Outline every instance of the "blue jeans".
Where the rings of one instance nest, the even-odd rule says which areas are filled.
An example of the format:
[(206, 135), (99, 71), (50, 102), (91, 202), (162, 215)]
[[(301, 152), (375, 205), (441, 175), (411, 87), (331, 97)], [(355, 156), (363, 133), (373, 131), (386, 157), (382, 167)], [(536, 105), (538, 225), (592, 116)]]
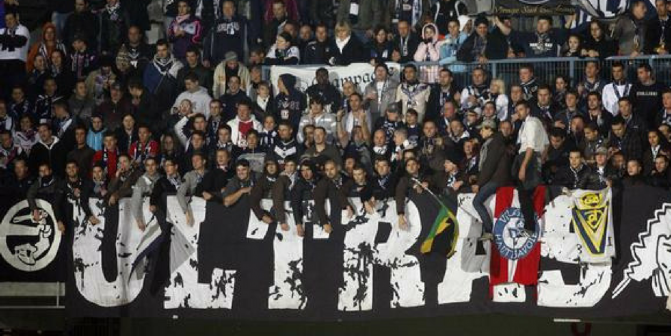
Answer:
[(498, 187), (500, 187), (499, 183), (493, 182), (489, 182), (479, 188), (479, 189), (473, 200), (473, 206), (476, 211), (480, 217), (483, 225), (483, 233), (491, 233), (493, 226), (492, 219), (485, 204), (485, 203), (491, 196), (496, 194)]

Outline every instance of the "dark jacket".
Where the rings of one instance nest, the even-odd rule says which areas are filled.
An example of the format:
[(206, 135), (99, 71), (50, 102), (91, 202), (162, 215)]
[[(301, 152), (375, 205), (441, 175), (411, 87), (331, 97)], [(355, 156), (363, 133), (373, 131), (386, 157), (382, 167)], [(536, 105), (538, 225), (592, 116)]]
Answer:
[(35, 176), (38, 175), (39, 165), (42, 163), (49, 163), (55, 176), (62, 177), (64, 176), (65, 163), (67, 152), (63, 144), (60, 141), (56, 140), (49, 146), (45, 145), (42, 141), (39, 141), (32, 147), (28, 161), (31, 173)]
[[(511, 168), (511, 158), (506, 149), (506, 142), (502, 134), (497, 132), (491, 138), (489, 142), (485, 141), (482, 148), (480, 157), (482, 161), (480, 164), (481, 168), (477, 180), (477, 184), (481, 187), (490, 182), (494, 182), (500, 185), (507, 185), (511, 183), (511, 178), (510, 174)], [(483, 151), (486, 150), (487, 154), (483, 157)]]
[(81, 13), (73, 12), (67, 19), (62, 34), (64, 44), (69, 47), (72, 46), (75, 36), (82, 35), (86, 38), (88, 48), (92, 50), (97, 50), (98, 43), (98, 39), (97, 39), (100, 27), (99, 18), (90, 11), (87, 10)]
[(655, 14), (655, 18), (646, 22), (645, 37), (643, 53), (646, 54), (658, 54), (655, 50), (661, 46), (660, 41), (664, 40), (664, 48), (667, 52), (671, 51), (671, 19), (667, 17), (667, 19), (664, 24), (665, 28), (663, 30), (662, 23)]
[(353, 34), (352, 34), (347, 44), (340, 51), (334, 39), (331, 43), (330, 53), (328, 61), (330, 65), (348, 65), (352, 63), (368, 62), (367, 55), (364, 47), (361, 41)]
[(203, 43), (204, 50), (202, 59), (210, 61), (213, 67), (217, 65), (223, 60), (226, 53), (233, 50), (240, 59), (244, 54), (244, 49), (245, 43), (249, 37), (248, 31), (248, 21), (243, 17), (235, 15), (231, 18), (220, 17), (210, 28)]
[(316, 219), (314, 211), (309, 211), (310, 207), (306, 207), (306, 202), (314, 199), (314, 193), (318, 180), (307, 181), (302, 178), (298, 178), (291, 192), (291, 206), (296, 225), (304, 223), (304, 217), (307, 217), (308, 222)]
[(575, 170), (568, 166), (564, 166), (560, 167), (553, 181), (554, 185), (565, 187), (571, 189), (598, 189), (600, 185), (599, 177), (591, 172), (591, 170), (588, 166), (583, 164), (579, 170)]
[[(487, 44), (485, 48), (484, 55), (487, 59), (494, 60), (505, 59), (507, 55), (508, 44), (504, 38), (500, 34), (488, 33), (486, 38), (487, 40)], [(474, 32), (466, 39), (457, 53), (457, 60), (463, 62), (472, 62), (476, 60), (472, 52), (475, 42), (477, 34)]]

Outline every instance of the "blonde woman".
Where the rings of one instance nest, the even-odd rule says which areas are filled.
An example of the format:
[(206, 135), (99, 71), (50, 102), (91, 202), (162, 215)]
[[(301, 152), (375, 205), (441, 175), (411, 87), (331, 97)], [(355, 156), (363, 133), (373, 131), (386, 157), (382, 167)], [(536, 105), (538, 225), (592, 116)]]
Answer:
[(508, 111), (509, 97), (505, 94), (506, 90), (505, 82), (501, 79), (497, 78), (491, 81), (490, 86), (490, 97), (485, 101), (491, 101), (495, 103), (496, 107), (496, 113), (498, 120), (504, 121), (508, 119)]
[(368, 62), (366, 52), (363, 44), (352, 32), (350, 24), (345, 21), (340, 21), (335, 28), (335, 38), (331, 48), (331, 57), (328, 61), (330, 65), (348, 65), (352, 63), (357, 63)]

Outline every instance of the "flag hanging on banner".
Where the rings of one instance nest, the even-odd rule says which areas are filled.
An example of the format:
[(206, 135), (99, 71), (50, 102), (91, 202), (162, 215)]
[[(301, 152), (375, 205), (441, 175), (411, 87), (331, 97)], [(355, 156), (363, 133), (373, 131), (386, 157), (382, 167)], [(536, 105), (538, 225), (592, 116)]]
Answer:
[(501, 15), (529, 16), (552, 15), (571, 15), (575, 13), (575, 7), (572, 5), (570, 0), (494, 0), (494, 4), (492, 8), (492, 14)]
[[(425, 254), (434, 251), (439, 251), (444, 252), (448, 258), (454, 254), (458, 237), (458, 223), (453, 211), (452, 211), (438, 198), (436, 198), (440, 206), (440, 210), (430, 230), (428, 235), (422, 244), (421, 248), (421, 252)], [(445, 241), (447, 242), (448, 246), (437, 247), (436, 240), (439, 235), (445, 235)]]
[(605, 262), (609, 259), (615, 257), (615, 246), (614, 248), (612, 209), (611, 203), (612, 195), (610, 188), (598, 191), (578, 190), (571, 191), (571, 195), (573, 204), (572, 215), (572, 225), (574, 230), (580, 239), (581, 244), (583, 248), (587, 253), (580, 254), (581, 261), (594, 263), (601, 262)]
[(507, 187), (499, 188), (496, 194), (494, 215), (495, 219), (493, 231), (495, 248), (491, 248), (490, 275), (490, 292), (491, 294), (495, 285), (510, 283), (517, 283), (523, 285), (537, 285), (540, 256), (539, 236), (541, 231), (540, 222), (545, 204), (545, 186), (540, 186), (535, 189), (532, 198), (536, 220), (534, 233), (530, 235), (524, 234), (524, 219), (520, 207), (518, 194), (514, 187)]

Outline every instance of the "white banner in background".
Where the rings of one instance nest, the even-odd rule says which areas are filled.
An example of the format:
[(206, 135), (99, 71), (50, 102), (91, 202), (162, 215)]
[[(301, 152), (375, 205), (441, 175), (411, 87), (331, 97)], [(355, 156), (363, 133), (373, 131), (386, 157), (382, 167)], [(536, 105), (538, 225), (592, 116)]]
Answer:
[[(355, 63), (348, 66), (336, 66), (332, 67), (326, 66), (313, 66), (305, 67), (283, 66), (272, 66), (270, 72), (270, 77), (274, 94), (279, 92), (277, 85), (280, 76), (284, 74), (290, 74), (298, 78), (296, 87), (303, 92), (310, 86), (316, 83), (315, 74), (318, 69), (323, 67), (329, 71), (329, 79), (332, 84), (341, 91), (342, 84), (347, 81), (351, 81), (358, 85), (358, 92), (364, 92), (365, 86), (374, 80), (374, 66), (367, 63)], [(394, 79), (399, 80), (401, 65), (397, 63), (387, 63), (391, 75)]]

